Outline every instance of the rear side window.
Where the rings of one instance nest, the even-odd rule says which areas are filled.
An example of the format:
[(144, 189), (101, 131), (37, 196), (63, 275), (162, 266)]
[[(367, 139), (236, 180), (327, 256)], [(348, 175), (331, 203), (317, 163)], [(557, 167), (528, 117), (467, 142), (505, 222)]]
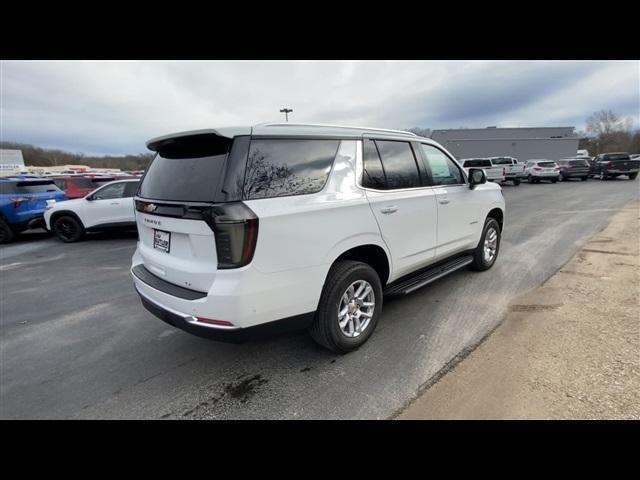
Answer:
[(76, 187), (81, 188), (93, 188), (94, 186), (90, 179), (82, 177), (78, 177), (71, 180)]
[(108, 185), (93, 194), (93, 200), (102, 200), (123, 198), (126, 195), (124, 195), (126, 184), (125, 182), (113, 183), (115, 184)]
[(430, 145), (421, 144), (421, 147), (431, 173), (433, 185), (448, 185), (461, 184), (465, 183), (462, 173), (459, 168), (451, 159), (438, 149)]
[(279, 139), (253, 139), (251, 143), (247, 162), (243, 192), (243, 197), (248, 200), (266, 198), (310, 194), (319, 192), (324, 186), (327, 180), (339, 146), (340, 140), (317, 140)]
[(588, 165), (586, 161), (582, 160), (571, 160), (573, 161), (569, 161), (569, 165), (574, 166), (586, 166)]
[(496, 165), (510, 165), (512, 164), (512, 160), (509, 158), (494, 158), (493, 160), (492, 158), (492, 163)]
[(396, 189), (420, 187), (421, 185), (420, 176), (411, 145), (407, 142), (399, 141), (388, 141), (376, 140), (375, 143), (378, 149), (382, 163), (387, 183), (387, 189)]
[(387, 188), (386, 179), (378, 151), (375, 143), (371, 140), (365, 139), (363, 147), (363, 187), (368, 188), (383, 190)]

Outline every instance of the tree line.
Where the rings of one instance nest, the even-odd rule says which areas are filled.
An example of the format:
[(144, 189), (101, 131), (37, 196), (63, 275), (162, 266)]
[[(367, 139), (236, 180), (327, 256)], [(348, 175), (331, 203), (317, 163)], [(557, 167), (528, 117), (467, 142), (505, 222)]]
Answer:
[(0, 142), (0, 149), (12, 149), (21, 150), (25, 164), (25, 166), (61, 166), (69, 164), (75, 164), (86, 165), (95, 168), (111, 168), (125, 170), (141, 170), (146, 168), (153, 158), (153, 154), (149, 153), (134, 155), (112, 156), (90, 156), (79, 153), (74, 153), (56, 149), (49, 149), (37, 147), (33, 145), (13, 142)]

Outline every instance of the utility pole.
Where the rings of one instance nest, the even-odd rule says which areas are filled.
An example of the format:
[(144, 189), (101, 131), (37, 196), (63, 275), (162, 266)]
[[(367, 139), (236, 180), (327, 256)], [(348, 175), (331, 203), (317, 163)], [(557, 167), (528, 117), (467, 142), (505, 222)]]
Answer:
[(294, 110), (286, 108), (281, 109), (280, 112), (281, 113), (285, 113), (286, 120), (288, 123), (288, 113), (290, 113)]

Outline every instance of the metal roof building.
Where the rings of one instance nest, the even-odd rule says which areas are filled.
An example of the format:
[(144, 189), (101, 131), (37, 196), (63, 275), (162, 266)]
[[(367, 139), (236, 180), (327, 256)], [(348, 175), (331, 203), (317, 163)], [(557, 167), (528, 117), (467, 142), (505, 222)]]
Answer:
[(575, 156), (577, 151), (580, 138), (576, 134), (573, 127), (507, 128), (488, 127), (481, 129), (461, 129), (433, 130), (431, 137), (452, 153), (457, 159), (479, 157), (508, 156), (516, 158), (520, 161), (525, 161), (529, 159), (546, 159), (555, 160)]

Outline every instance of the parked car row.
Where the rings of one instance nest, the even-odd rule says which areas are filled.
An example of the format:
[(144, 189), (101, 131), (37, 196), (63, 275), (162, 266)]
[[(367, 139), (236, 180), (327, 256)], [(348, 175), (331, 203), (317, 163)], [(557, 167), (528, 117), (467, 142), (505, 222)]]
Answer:
[[(112, 228), (135, 227), (133, 205), (132, 201), (124, 202), (125, 193), (131, 198), (135, 189), (131, 186), (125, 189), (121, 184), (125, 183), (138, 184), (140, 179), (136, 176), (128, 175), (103, 176), (87, 174), (77, 175), (70, 174), (57, 176), (21, 175), (0, 178), (0, 244), (12, 242), (15, 236), (25, 230), (35, 228), (45, 228), (52, 231), (63, 241), (76, 241), (82, 238), (85, 232)], [(59, 224), (51, 223), (48, 219), (54, 210), (67, 212), (72, 218)]]
[(526, 180), (530, 183), (567, 181), (571, 179), (580, 179), (582, 182), (595, 177), (603, 180), (625, 175), (632, 181), (636, 178), (640, 169), (640, 156), (621, 152), (602, 154), (594, 158), (581, 156), (572, 157), (555, 161), (547, 159), (530, 159), (523, 163), (512, 157), (497, 157), (460, 159), (461, 163), (466, 172), (470, 168), (483, 168), (488, 180), (501, 183), (510, 181), (517, 186), (521, 181)]

